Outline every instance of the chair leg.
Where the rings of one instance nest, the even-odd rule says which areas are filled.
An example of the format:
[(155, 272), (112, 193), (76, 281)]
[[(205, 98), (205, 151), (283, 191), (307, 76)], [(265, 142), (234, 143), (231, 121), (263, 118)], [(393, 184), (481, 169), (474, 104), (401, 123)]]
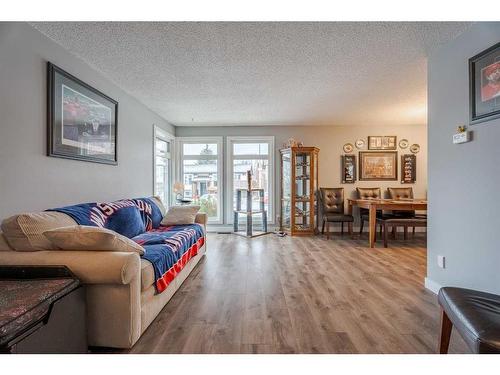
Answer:
[(404, 240), (407, 240), (408, 238), (408, 226), (405, 225), (404, 228)]
[(387, 248), (388, 246), (388, 235), (387, 230), (388, 232), (388, 227), (387, 223), (384, 223), (383, 226), (383, 235), (384, 247)]
[(344, 227), (344, 222), (341, 222), (341, 234), (343, 237)]
[(360, 224), (360, 229), (359, 233), (361, 237), (362, 234), (363, 232), (364, 222), (364, 221), (361, 217)]
[(453, 325), (451, 321), (447, 315), (444, 310), (442, 310), (441, 319), (441, 328), (439, 346), (439, 353), (442, 354), (447, 354), (449, 346)]
[(324, 234), (325, 228), (325, 219), (323, 219), (322, 228), (321, 234)]
[(383, 226), (384, 225), (380, 224), (380, 237), (382, 237), (383, 231)]
[(397, 228), (396, 226), (392, 226), (392, 237), (395, 241), (396, 239)]
[(348, 222), (348, 232), (351, 237), (352, 237), (353, 231), (353, 224), (352, 222)]
[(330, 228), (330, 223), (328, 220), (326, 223), (326, 228), (327, 240), (329, 240)]
[(414, 239), (415, 235), (415, 230), (416, 232), (415, 228), (417, 227), (413, 226), (412, 231), (412, 236)]

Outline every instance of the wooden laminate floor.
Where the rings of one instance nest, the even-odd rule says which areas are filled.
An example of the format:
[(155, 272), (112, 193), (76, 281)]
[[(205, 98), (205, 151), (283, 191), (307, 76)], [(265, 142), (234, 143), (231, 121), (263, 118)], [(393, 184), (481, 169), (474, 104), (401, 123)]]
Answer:
[[(439, 328), (438, 319), (439, 313), (435, 295), (425, 289), (423, 285), (426, 269), (425, 235), (421, 234), (414, 239), (392, 241), (386, 250), (378, 243), (375, 249), (366, 248), (368, 238), (353, 239), (336, 235), (328, 241), (322, 237), (279, 237), (271, 235), (250, 239), (224, 234), (208, 234), (208, 253), (132, 349), (129, 353), (435, 353)], [(462, 340), (454, 331), (450, 348), (450, 353), (464, 353), (469, 352)]]

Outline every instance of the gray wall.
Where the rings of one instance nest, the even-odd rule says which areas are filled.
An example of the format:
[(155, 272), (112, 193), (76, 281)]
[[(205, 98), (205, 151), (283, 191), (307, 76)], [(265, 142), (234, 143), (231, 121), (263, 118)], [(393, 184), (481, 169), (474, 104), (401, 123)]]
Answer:
[[(153, 190), (152, 146), (153, 123), (173, 133), (174, 128), (76, 57), (25, 23), (0, 23), (0, 219), (21, 211), (29, 211), (87, 201), (112, 200), (127, 197), (150, 195)], [(118, 135), (118, 166), (113, 166), (61, 159), (46, 156), (46, 63), (49, 60), (119, 102)]]
[[(458, 125), (468, 124), (469, 107), (468, 102), (468, 59), (476, 54), (500, 41), (500, 23), (477, 23), (463, 34), (437, 51), (428, 60), (428, 75), (429, 201), (428, 258), (427, 283), (429, 287), (448, 286), (460, 286), (500, 293), (500, 202), (497, 197), (500, 190), (500, 118), (468, 127), (473, 131), (473, 142), (454, 146), (451, 139)], [(437, 266), (436, 255), (445, 255), (447, 268), (442, 269)]]
[[(404, 186), (413, 186), (415, 197), (423, 198), (427, 197), (427, 126), (413, 126), (384, 127), (366, 126), (278, 126), (256, 127), (176, 127), (176, 136), (224, 136), (224, 145), (226, 145), (226, 136), (262, 135), (275, 137), (276, 154), (275, 158), (276, 166), (275, 182), (276, 192), (279, 193), (280, 174), (279, 165), (279, 149), (286, 140), (292, 137), (303, 142), (305, 146), (315, 146), (320, 148), (319, 161), (319, 182), (322, 187), (344, 187), (346, 196), (354, 196), (355, 187), (366, 187), (379, 186), (385, 190), (390, 186), (401, 186), (400, 181), (382, 182), (374, 182), (358, 181), (354, 184), (341, 184), (341, 165), (340, 158), (344, 144), (349, 142), (353, 144), (359, 138), (367, 139), (368, 135), (396, 135), (399, 140), (405, 138), (409, 140), (410, 144), (417, 143), (421, 145), (421, 150), (417, 155), (417, 180), (416, 184)], [(275, 210), (279, 215), (279, 197), (276, 193)], [(403, 153), (410, 153), (407, 148)], [(403, 150), (398, 150), (400, 156)], [(400, 167), (398, 163), (398, 177)]]

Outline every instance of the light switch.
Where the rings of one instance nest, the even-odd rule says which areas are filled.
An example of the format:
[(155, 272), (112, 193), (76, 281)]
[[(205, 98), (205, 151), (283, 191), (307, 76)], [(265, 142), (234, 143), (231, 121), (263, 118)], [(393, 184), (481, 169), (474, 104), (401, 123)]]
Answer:
[(444, 269), (445, 267), (445, 257), (441, 255), (438, 255), (437, 258), (437, 263), (439, 267)]

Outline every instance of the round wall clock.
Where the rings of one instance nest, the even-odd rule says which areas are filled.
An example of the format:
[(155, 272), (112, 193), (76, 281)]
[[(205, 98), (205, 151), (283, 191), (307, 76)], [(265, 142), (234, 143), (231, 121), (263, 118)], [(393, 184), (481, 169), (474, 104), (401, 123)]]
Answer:
[(401, 139), (399, 143), (399, 147), (402, 149), (406, 149), (409, 145), (409, 141), (406, 139)]
[(418, 153), (420, 150), (420, 146), (418, 144), (414, 144), (410, 146), (410, 151), (414, 154)]
[(354, 147), (351, 143), (346, 143), (343, 147), (344, 152), (347, 153), (351, 153), (353, 151)]
[(363, 139), (359, 139), (357, 140), (356, 140), (355, 144), (356, 148), (360, 149), (364, 148), (365, 144), (365, 141)]

